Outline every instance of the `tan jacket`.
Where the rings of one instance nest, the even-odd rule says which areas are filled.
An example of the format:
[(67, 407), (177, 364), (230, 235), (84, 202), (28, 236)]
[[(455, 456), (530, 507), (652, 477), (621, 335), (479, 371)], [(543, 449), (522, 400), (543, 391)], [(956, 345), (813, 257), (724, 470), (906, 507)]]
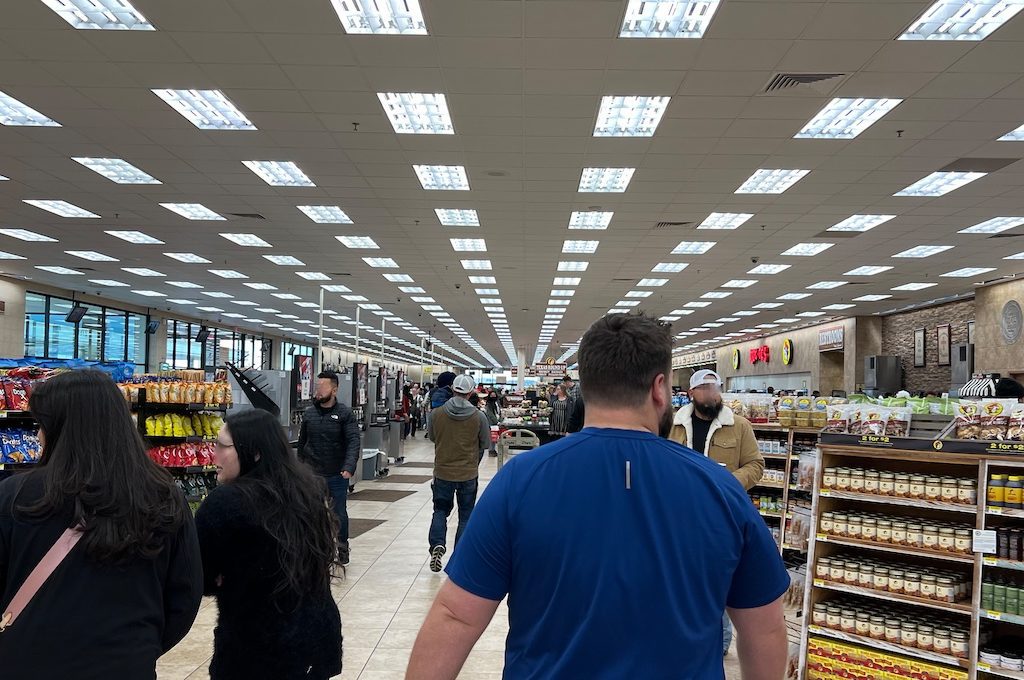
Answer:
[[(755, 434), (749, 422), (744, 417), (736, 416), (727, 405), (711, 424), (705, 445), (704, 455), (724, 465), (735, 476), (745, 489), (749, 490), (761, 480), (765, 465), (763, 457), (759, 451)], [(687, 447), (693, 448), (692, 424), (694, 405), (689, 403), (676, 413), (670, 439)]]

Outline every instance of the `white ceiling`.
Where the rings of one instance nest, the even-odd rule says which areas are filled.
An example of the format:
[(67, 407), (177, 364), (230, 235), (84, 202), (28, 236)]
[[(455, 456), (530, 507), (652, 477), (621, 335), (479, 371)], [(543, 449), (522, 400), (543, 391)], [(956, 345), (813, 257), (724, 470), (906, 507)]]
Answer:
[[(986, 279), (1019, 273), (1022, 265), (1001, 257), (1024, 250), (1024, 226), (995, 239), (956, 231), (997, 216), (1024, 216), (1024, 163), (1014, 163), (941, 198), (892, 197), (893, 193), (960, 158), (1021, 158), (1022, 143), (994, 141), (1024, 123), (1024, 14), (980, 42), (896, 42), (894, 38), (930, 4), (930, 0), (724, 0), (703, 40), (618, 39), (626, 0), (421, 0), (430, 36), (346, 35), (328, 0), (135, 0), (134, 5), (159, 29), (154, 32), (76, 31), (38, 0), (7, 2), (0, 37), (0, 89), (64, 125), (56, 129), (0, 126), (0, 209), (0, 227), (32, 229), (60, 240), (54, 245), (0, 237), (0, 248), (29, 258), (2, 263), (4, 271), (68, 288), (95, 291), (86, 278), (111, 279), (236, 311), (214, 299), (120, 271), (120, 266), (149, 266), (167, 275), (314, 320), (312, 312), (207, 273), (206, 267), (230, 268), (316, 302), (319, 284), (296, 277), (295, 270), (321, 271), (469, 355), (487, 363), (414, 303), (361, 257), (390, 256), (502, 364), (508, 360), (467, 277), (460, 259), (490, 257), (516, 345), (534, 349), (559, 259), (590, 261), (581, 283), (549, 353), (555, 356), (646, 275), (671, 278), (640, 306), (661, 316), (734, 278), (760, 281), (675, 323), (678, 332), (829, 279), (858, 283), (827, 291), (681, 341), (702, 340), (911, 282), (938, 282), (939, 286), (876, 303), (859, 303), (849, 314), (867, 314), (970, 290), (973, 280), (936, 276), (964, 266), (997, 267)], [(793, 139), (793, 135), (833, 97), (888, 97), (906, 100), (853, 141)], [(221, 89), (255, 124), (258, 131), (200, 131), (151, 93), (151, 88)], [(601, 95), (671, 95), (665, 117), (652, 138), (593, 138)], [(456, 135), (397, 135), (383, 113), (376, 92), (440, 92), (446, 94)], [(71, 160), (77, 156), (121, 157), (164, 182), (154, 186), (119, 186)], [(783, 195), (734, 195), (734, 190), (757, 168), (802, 168), (812, 172)], [(241, 164), (252, 159), (294, 160), (317, 188), (271, 188)], [(618, 194), (578, 194), (582, 167), (637, 167), (628, 191)], [(423, 191), (412, 164), (465, 164), (472, 191)], [(837, 89), (762, 93), (777, 72), (844, 72)], [(197, 202), (221, 213), (260, 213), (266, 221), (190, 222), (159, 206), (160, 202)], [(854, 238), (821, 238), (826, 228), (856, 213), (895, 214), (897, 218)], [(101, 219), (64, 219), (25, 204), (23, 199), (63, 199), (101, 215)], [(301, 204), (338, 204), (355, 224), (317, 226), (295, 208)], [(570, 212), (596, 208), (616, 213), (607, 231), (568, 231)], [(694, 230), (712, 211), (755, 213), (738, 231)], [(441, 227), (433, 208), (477, 209), (482, 227)], [(194, 310), (140, 297), (125, 289), (104, 289), (105, 296), (200, 317)], [(892, 254), (920, 244), (952, 245), (955, 249), (923, 260), (891, 259)], [(815, 257), (782, 257), (779, 253), (804, 241), (832, 241), (838, 245)], [(139, 229), (168, 245), (132, 245), (103, 233), (111, 229)], [(275, 248), (243, 248), (217, 236), (220, 231), (256, 233)], [(719, 242), (703, 256), (670, 256), (681, 239)], [(595, 255), (562, 255), (564, 239), (600, 239)], [(450, 237), (486, 239), (487, 255), (453, 252)], [(748, 276), (752, 258), (794, 266), (775, 276)], [(52, 276), (34, 265), (92, 266), (88, 277)], [(348, 250), (336, 235), (372, 236), (381, 251)], [(121, 263), (90, 263), (63, 253), (88, 248), (122, 259)], [(165, 251), (194, 251), (215, 263), (189, 266), (162, 256)], [(893, 265), (894, 270), (868, 279), (841, 276), (859, 265)], [(307, 267), (278, 267), (261, 258), (265, 253), (296, 255)], [(680, 274), (648, 274), (657, 262), (689, 262)], [(334, 297), (328, 307), (352, 315), (355, 304)], [(692, 223), (657, 230), (658, 221)]]

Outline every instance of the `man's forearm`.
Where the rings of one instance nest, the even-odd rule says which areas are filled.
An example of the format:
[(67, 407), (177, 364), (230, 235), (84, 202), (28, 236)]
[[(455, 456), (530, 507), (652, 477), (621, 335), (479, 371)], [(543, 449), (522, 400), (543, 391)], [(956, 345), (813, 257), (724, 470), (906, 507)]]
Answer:
[(784, 677), (788, 655), (788, 641), (786, 628), (784, 623), (767, 630), (737, 633), (737, 646), (741, 669), (742, 680), (780, 680)]
[(406, 680), (455, 680), (480, 634), (480, 630), (469, 624), (460, 620), (441, 602), (435, 601), (416, 639), (406, 674)]

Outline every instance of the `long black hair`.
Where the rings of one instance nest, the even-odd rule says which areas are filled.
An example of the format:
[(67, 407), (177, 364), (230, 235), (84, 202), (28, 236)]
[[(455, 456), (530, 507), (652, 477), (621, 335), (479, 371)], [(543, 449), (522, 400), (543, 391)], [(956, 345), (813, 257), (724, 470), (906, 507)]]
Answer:
[(327, 504), (327, 490), (323, 481), (307, 466), (301, 463), (288, 443), (284, 430), (271, 413), (257, 409), (251, 409), (228, 416), (226, 424), (239, 459), (240, 475), (232, 482), (245, 498), (264, 529), (277, 543), (281, 575), (274, 595), (300, 596), (317, 593), (329, 584), (332, 567), (337, 559), (338, 520)]
[(169, 474), (149, 459), (140, 435), (132, 420), (125, 398), (109, 376), (97, 370), (78, 370), (56, 376), (38, 385), (30, 398), (30, 409), (45, 437), (38, 470), (28, 474), (42, 475), (43, 495), (36, 501), (17, 508), (18, 514), (33, 519), (40, 519), (71, 511), (71, 521), (80, 525), (85, 532), (81, 543), (89, 556), (101, 563), (116, 564), (136, 558), (153, 559), (167, 545), (167, 537), (177, 532), (186, 519), (186, 508), (182, 493)]

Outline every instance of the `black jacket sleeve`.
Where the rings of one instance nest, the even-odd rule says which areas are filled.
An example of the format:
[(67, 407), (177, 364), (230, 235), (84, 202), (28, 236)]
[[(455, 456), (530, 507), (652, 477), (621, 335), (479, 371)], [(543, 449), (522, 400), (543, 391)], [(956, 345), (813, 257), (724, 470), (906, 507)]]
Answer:
[(308, 440), (308, 425), (305, 416), (300, 426), (300, 429), (297, 445), (297, 455), (300, 461), (309, 462), (309, 458), (306, 452), (306, 447)]
[(351, 409), (347, 409), (343, 419), (343, 436), (345, 440), (345, 459), (342, 471), (355, 475), (357, 463), (361, 454), (361, 441), (359, 425)]
[(203, 575), (199, 545), (195, 523), (190, 511), (186, 506), (186, 519), (178, 533), (169, 545), (170, 559), (164, 590), (164, 628), (162, 640), (162, 651), (167, 652), (185, 637), (194, 622), (200, 606), (203, 592)]
[(582, 399), (577, 399), (572, 402), (572, 408), (569, 416), (568, 423), (567, 432), (572, 433), (579, 432), (583, 427), (585, 415), (585, 407)]

